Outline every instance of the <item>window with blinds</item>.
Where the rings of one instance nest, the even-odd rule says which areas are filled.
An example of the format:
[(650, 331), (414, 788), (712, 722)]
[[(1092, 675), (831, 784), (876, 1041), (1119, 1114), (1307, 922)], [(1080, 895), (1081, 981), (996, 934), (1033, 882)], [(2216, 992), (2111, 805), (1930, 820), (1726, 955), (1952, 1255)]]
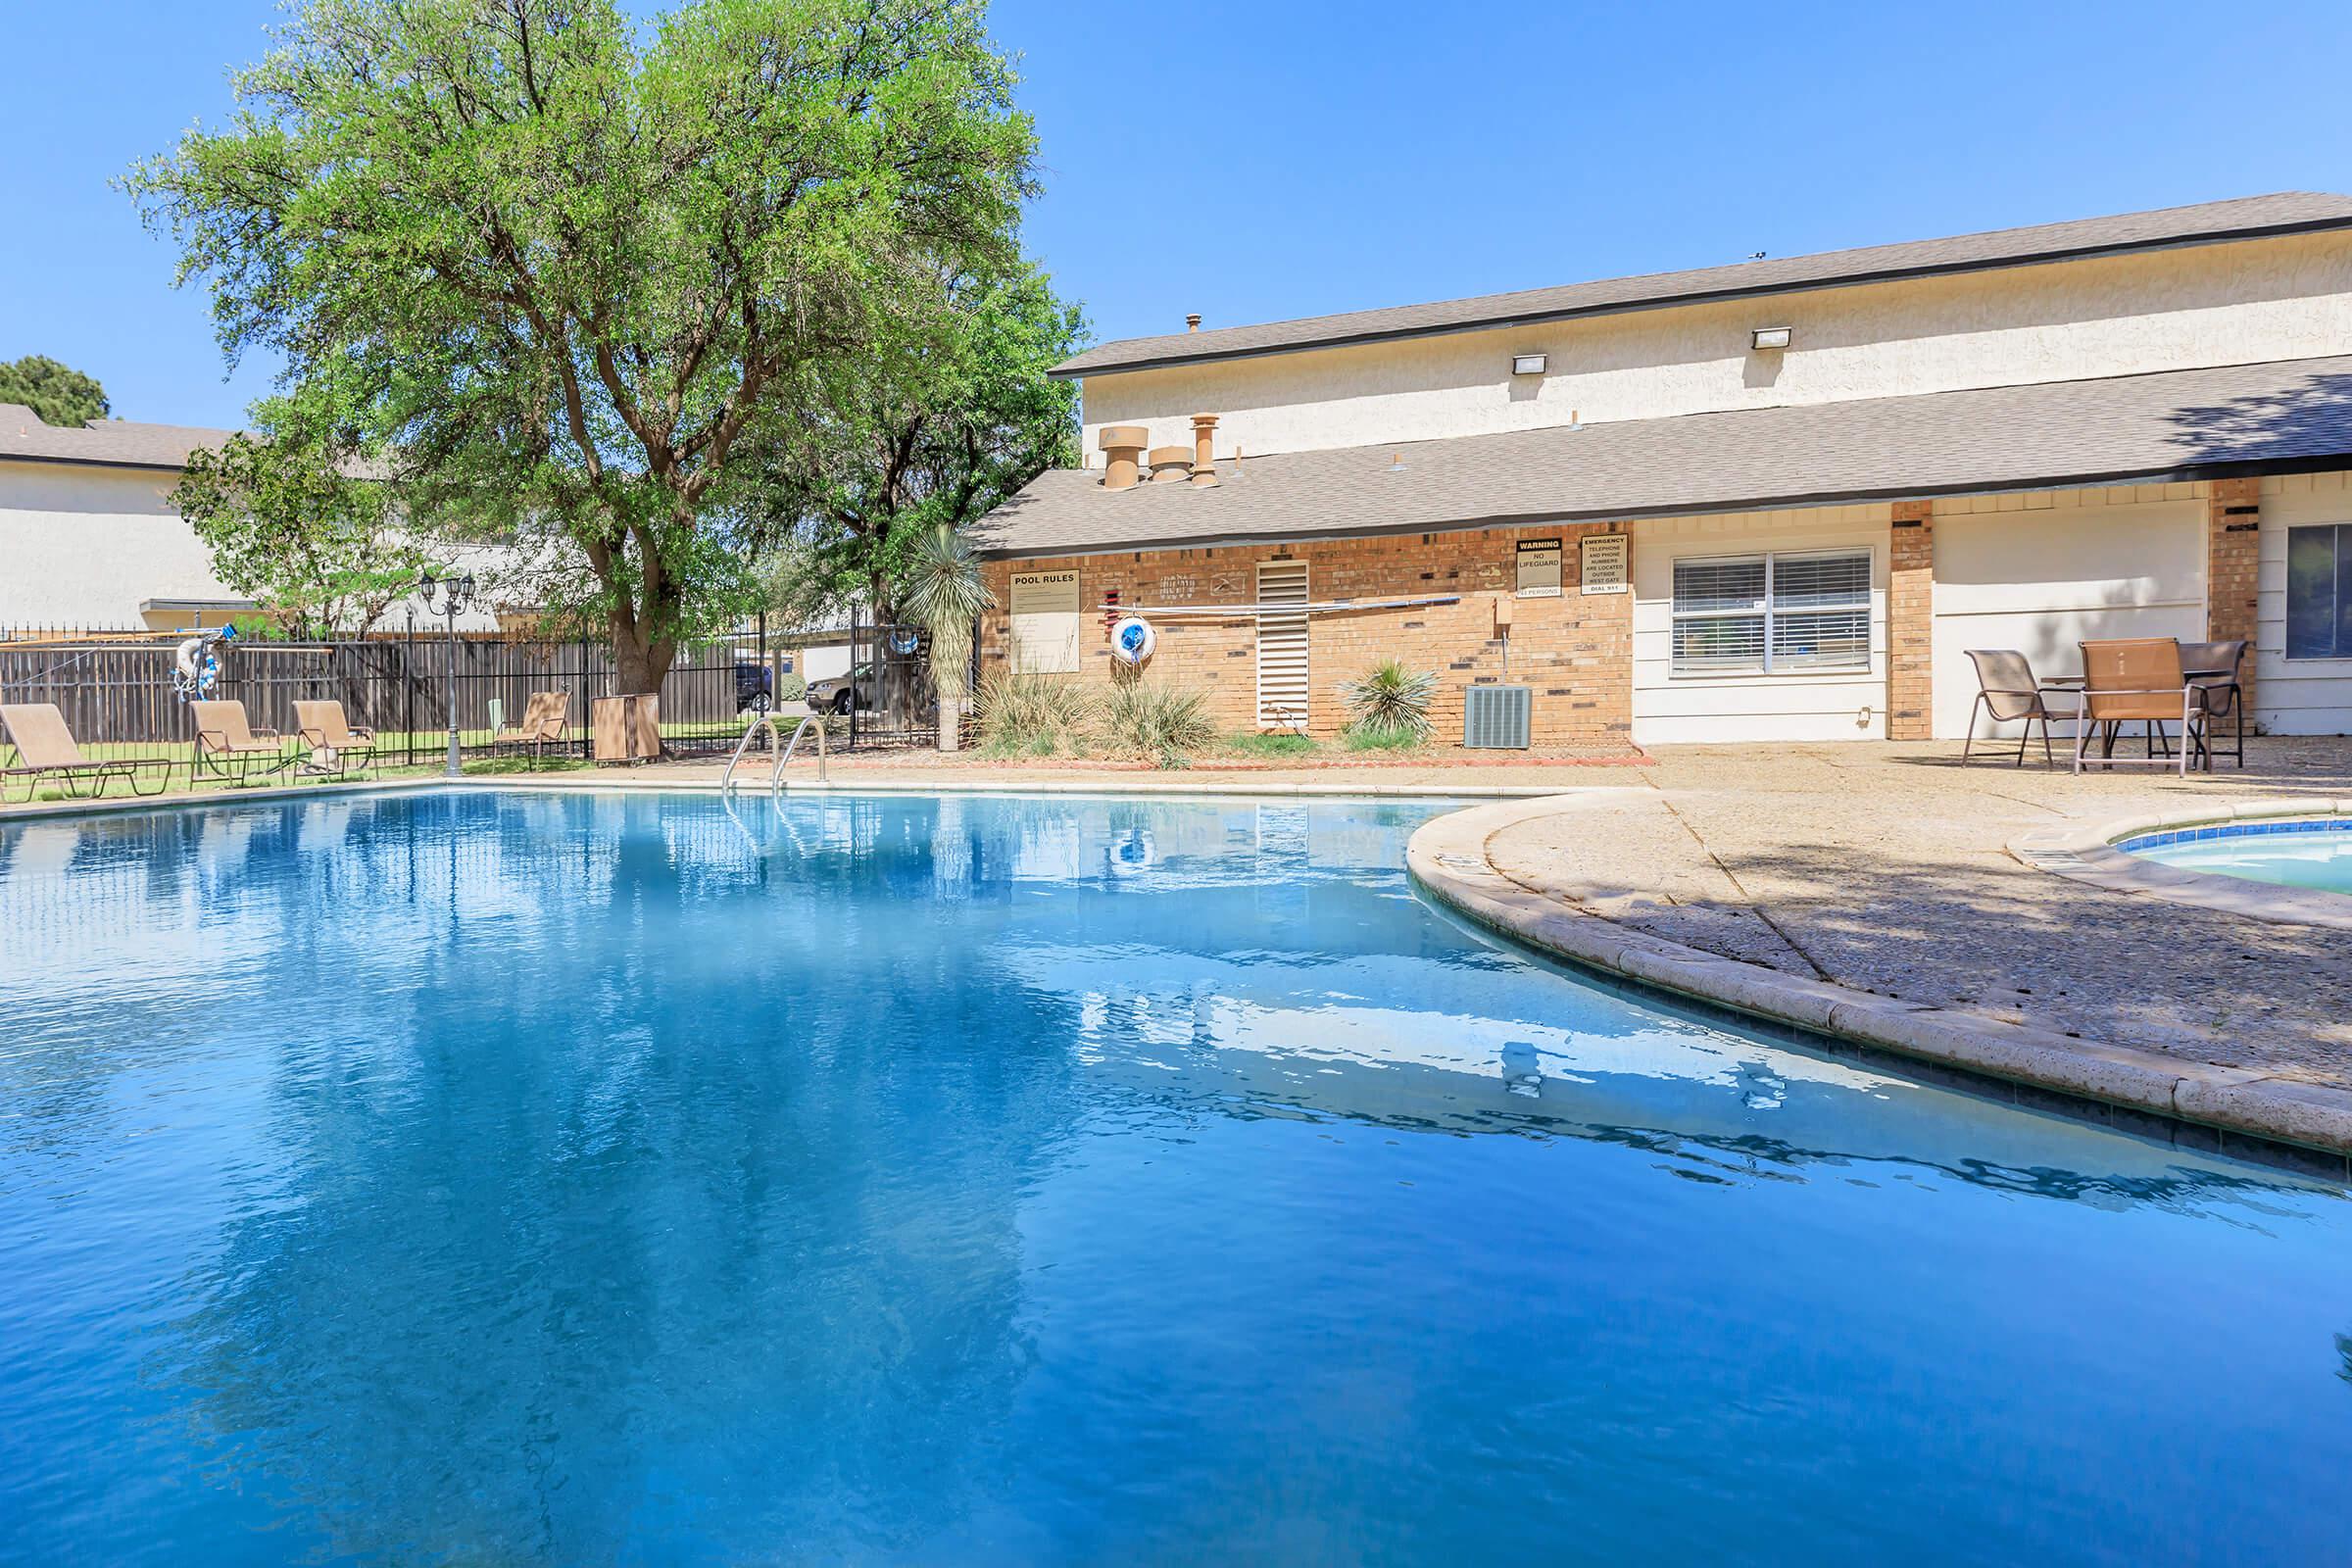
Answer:
[[(1304, 606), (1309, 603), (1307, 565), (1303, 560), (1259, 563), (1257, 573), (1256, 681), (1258, 725), (1261, 730), (1305, 730), (1308, 716), (1308, 618)], [(1303, 607), (1296, 612), (1267, 610), (1263, 607), (1293, 604)]]
[(1868, 667), (1870, 662), (1872, 556), (1866, 550), (1679, 559), (1673, 565), (1672, 669), (1675, 674), (1785, 673)]

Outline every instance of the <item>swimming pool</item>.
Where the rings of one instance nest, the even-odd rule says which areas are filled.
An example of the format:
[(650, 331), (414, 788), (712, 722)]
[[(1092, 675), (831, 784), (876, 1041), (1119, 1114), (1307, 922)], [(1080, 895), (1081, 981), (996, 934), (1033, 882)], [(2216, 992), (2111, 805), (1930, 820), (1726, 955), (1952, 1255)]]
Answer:
[(2342, 1560), (2352, 1537), (2352, 1205), (2341, 1189), (2018, 1109), (1632, 1002), (1468, 936), (1416, 900), (1398, 868), (1420, 805), (837, 798), (761, 803), (462, 790), (323, 799), (0, 827), (0, 1560), (140, 1562), (1426, 1562), (1592, 1560), (1908, 1563)]
[(2192, 871), (2223, 874), (2285, 886), (2352, 894), (2352, 817), (2230, 822), (2139, 834), (2118, 843), (2117, 848), (2154, 862)]

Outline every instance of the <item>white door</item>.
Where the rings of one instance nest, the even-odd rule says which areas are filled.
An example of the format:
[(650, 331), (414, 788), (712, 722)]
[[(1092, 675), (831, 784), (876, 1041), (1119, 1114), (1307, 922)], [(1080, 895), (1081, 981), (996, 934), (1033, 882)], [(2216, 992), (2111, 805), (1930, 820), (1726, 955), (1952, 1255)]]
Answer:
[(1307, 726), (1309, 694), (1307, 614), (1303, 608), (1295, 612), (1267, 612), (1262, 606), (1295, 604), (1303, 607), (1309, 602), (1306, 561), (1273, 561), (1257, 564), (1257, 602), (1261, 608), (1257, 619), (1256, 676), (1258, 728), (1303, 732)]
[(2195, 641), (2205, 637), (2204, 503), (2186, 500), (2132, 505), (2066, 504), (2033, 510), (1936, 516), (1934, 523), (1933, 719), (1935, 736), (1953, 740), (1965, 735), (1978, 686), (1969, 649), (2016, 650), (2025, 653), (2038, 678), (2081, 673), (2080, 641), (2126, 637), (2173, 637)]

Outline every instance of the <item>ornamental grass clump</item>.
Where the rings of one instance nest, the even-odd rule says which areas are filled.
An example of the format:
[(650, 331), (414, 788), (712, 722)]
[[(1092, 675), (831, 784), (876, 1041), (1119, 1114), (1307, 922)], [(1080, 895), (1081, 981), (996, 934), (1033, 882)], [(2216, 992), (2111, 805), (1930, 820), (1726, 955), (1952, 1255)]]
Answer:
[(1140, 680), (1128, 680), (1113, 686), (1107, 706), (1106, 726), (1110, 740), (1119, 748), (1154, 761), (1159, 767), (1172, 769), (1188, 767), (1193, 754), (1213, 743), (1218, 732), (1206, 710), (1207, 696), (1205, 692), (1183, 690)]
[(1415, 671), (1393, 659), (1381, 662), (1357, 679), (1343, 683), (1340, 693), (1352, 715), (1348, 734), (1351, 749), (1386, 748), (1419, 744), (1429, 738), (1433, 728), (1429, 710), (1439, 684), (1435, 671)]
[(1032, 673), (991, 672), (983, 678), (978, 695), (977, 728), (982, 754), (995, 758), (1043, 757), (1082, 754), (1098, 729), (1102, 715), (1095, 690), (1078, 680)]

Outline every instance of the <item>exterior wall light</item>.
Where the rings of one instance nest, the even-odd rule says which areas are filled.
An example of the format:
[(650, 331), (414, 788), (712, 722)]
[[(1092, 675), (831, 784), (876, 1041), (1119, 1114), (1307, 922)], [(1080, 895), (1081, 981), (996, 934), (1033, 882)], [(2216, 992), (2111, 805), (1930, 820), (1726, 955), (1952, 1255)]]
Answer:
[(1512, 374), (1517, 375), (1542, 375), (1547, 371), (1547, 356), (1544, 354), (1515, 355), (1512, 364)]
[(1756, 350), (1783, 350), (1789, 347), (1792, 339), (1792, 328), (1785, 326), (1755, 328), (1751, 335), (1751, 347)]

